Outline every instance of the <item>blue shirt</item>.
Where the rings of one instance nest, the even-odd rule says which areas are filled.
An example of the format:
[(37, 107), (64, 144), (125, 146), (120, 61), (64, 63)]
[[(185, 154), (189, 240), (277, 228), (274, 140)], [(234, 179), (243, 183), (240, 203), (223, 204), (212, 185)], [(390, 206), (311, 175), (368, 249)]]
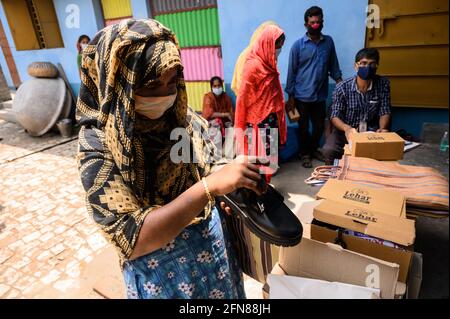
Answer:
[(358, 128), (360, 121), (366, 121), (368, 129), (379, 129), (379, 119), (382, 115), (391, 114), (390, 91), (390, 83), (388, 79), (384, 77), (376, 76), (372, 81), (366, 93), (362, 93), (358, 89), (356, 81), (356, 75), (337, 84), (333, 94), (333, 102), (332, 102), (330, 119), (335, 117), (354, 128)]
[(326, 101), (328, 94), (328, 76), (330, 76), (335, 80), (341, 78), (342, 74), (339, 65), (335, 49), (334, 43), (331, 37), (326, 35), (321, 35), (319, 42), (315, 43), (306, 35), (295, 42), (290, 51), (289, 65), (287, 81), (285, 90), (290, 96), (294, 96), (298, 100), (306, 102), (315, 102)]

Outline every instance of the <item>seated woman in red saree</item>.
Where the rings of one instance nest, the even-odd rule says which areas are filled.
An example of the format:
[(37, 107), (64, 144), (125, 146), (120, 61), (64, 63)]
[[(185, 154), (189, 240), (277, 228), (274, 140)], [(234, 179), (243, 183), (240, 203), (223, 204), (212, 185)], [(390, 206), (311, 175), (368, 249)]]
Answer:
[(231, 99), (228, 95), (223, 89), (223, 80), (219, 76), (215, 76), (210, 79), (210, 83), (211, 91), (205, 94), (203, 100), (202, 117), (206, 119), (209, 123), (209, 127), (214, 126), (219, 128), (221, 133), (224, 138), (225, 134), (225, 128), (232, 126), (234, 118), (234, 113)]
[[(266, 179), (269, 183), (271, 176), (276, 170), (278, 163), (277, 148), (273, 147), (277, 144), (270, 133), (271, 129), (278, 129), (278, 144), (285, 145), (287, 136), (284, 106), (284, 97), (277, 65), (277, 58), (284, 43), (285, 37), (283, 30), (274, 25), (267, 25), (264, 29), (248, 55), (245, 63), (236, 106), (235, 123), (238, 152), (242, 154), (249, 154), (267, 157), (271, 163), (270, 167), (264, 168)], [(250, 129), (249, 135), (244, 135), (246, 129)], [(264, 139), (264, 132), (267, 137)]]

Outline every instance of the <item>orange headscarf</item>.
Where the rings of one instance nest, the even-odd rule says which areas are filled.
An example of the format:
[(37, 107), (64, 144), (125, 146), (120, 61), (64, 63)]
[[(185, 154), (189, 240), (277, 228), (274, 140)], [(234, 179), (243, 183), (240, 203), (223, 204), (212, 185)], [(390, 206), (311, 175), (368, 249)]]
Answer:
[(259, 26), (254, 32), (252, 36), (248, 46), (242, 51), (238, 58), (236, 62), (232, 80), (231, 84), (231, 88), (234, 92), (237, 97), (239, 94), (239, 90), (241, 83), (242, 76), (243, 70), (247, 57), (251, 50), (254, 44), (257, 40), (266, 26), (271, 25), (278, 25), (273, 21), (266, 21)]
[(274, 25), (268, 25), (264, 29), (247, 57), (242, 76), (242, 80), (237, 99), (235, 121), (235, 127), (245, 130), (248, 122), (255, 127), (265, 119), (270, 113), (277, 113), (280, 140), (281, 144), (286, 144), (287, 132), (284, 109), (284, 96), (279, 76), (280, 76), (277, 65), (275, 45), (276, 40), (284, 33), (282, 29)]

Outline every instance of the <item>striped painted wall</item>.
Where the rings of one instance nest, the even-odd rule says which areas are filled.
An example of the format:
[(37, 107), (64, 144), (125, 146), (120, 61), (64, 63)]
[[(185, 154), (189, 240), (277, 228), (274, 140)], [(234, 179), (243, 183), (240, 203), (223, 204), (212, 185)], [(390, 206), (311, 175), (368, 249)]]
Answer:
[(154, 16), (167, 13), (172, 13), (176, 12), (193, 10), (197, 10), (209, 7), (217, 7), (217, 0), (152, 0), (151, 3), (151, 11)]
[(132, 15), (132, 10), (130, 0), (101, 0), (101, 3), (103, 11), (103, 15), (105, 20), (118, 19), (116, 18), (131, 17)]
[(159, 15), (155, 16), (155, 19), (159, 21), (176, 33), (181, 48), (204, 46), (216, 46), (220, 45), (220, 38), (218, 14), (217, 8), (210, 8), (210, 9), (190, 11)]
[(224, 71), (220, 43), (220, 35), (217, 4), (217, 0), (151, 0), (150, 4), (153, 17), (172, 30), (176, 35), (180, 44), (181, 50), (181, 56), (184, 67), (184, 76), (186, 83), (188, 99), (188, 103), (195, 111), (202, 112), (203, 96), (211, 90), (209, 81), (211, 77), (216, 76), (224, 77)]
[(203, 48), (199, 48), (181, 49), (181, 56), (184, 67), (184, 77), (186, 81), (204, 81), (209, 79), (214, 76), (219, 76), (223, 79), (223, 64), (220, 47), (207, 47)]
[(188, 105), (192, 107), (195, 111), (201, 112), (202, 108), (203, 100), (204, 95), (210, 91), (210, 85), (209, 81), (205, 82), (186, 82), (186, 87), (188, 99)]

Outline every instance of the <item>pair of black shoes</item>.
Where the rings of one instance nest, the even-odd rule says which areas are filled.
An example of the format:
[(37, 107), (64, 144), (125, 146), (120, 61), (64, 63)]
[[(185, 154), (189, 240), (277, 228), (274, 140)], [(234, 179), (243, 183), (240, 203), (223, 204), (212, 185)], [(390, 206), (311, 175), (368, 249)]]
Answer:
[(284, 247), (297, 245), (301, 241), (303, 230), (301, 223), (291, 210), (284, 204), (284, 197), (270, 185), (266, 184), (264, 178), (262, 178), (260, 188), (266, 192), (259, 197), (255, 192), (245, 188), (241, 188), (224, 196), (221, 196), (216, 200), (225, 202), (243, 221), (250, 231), (263, 240), (271, 244)]

